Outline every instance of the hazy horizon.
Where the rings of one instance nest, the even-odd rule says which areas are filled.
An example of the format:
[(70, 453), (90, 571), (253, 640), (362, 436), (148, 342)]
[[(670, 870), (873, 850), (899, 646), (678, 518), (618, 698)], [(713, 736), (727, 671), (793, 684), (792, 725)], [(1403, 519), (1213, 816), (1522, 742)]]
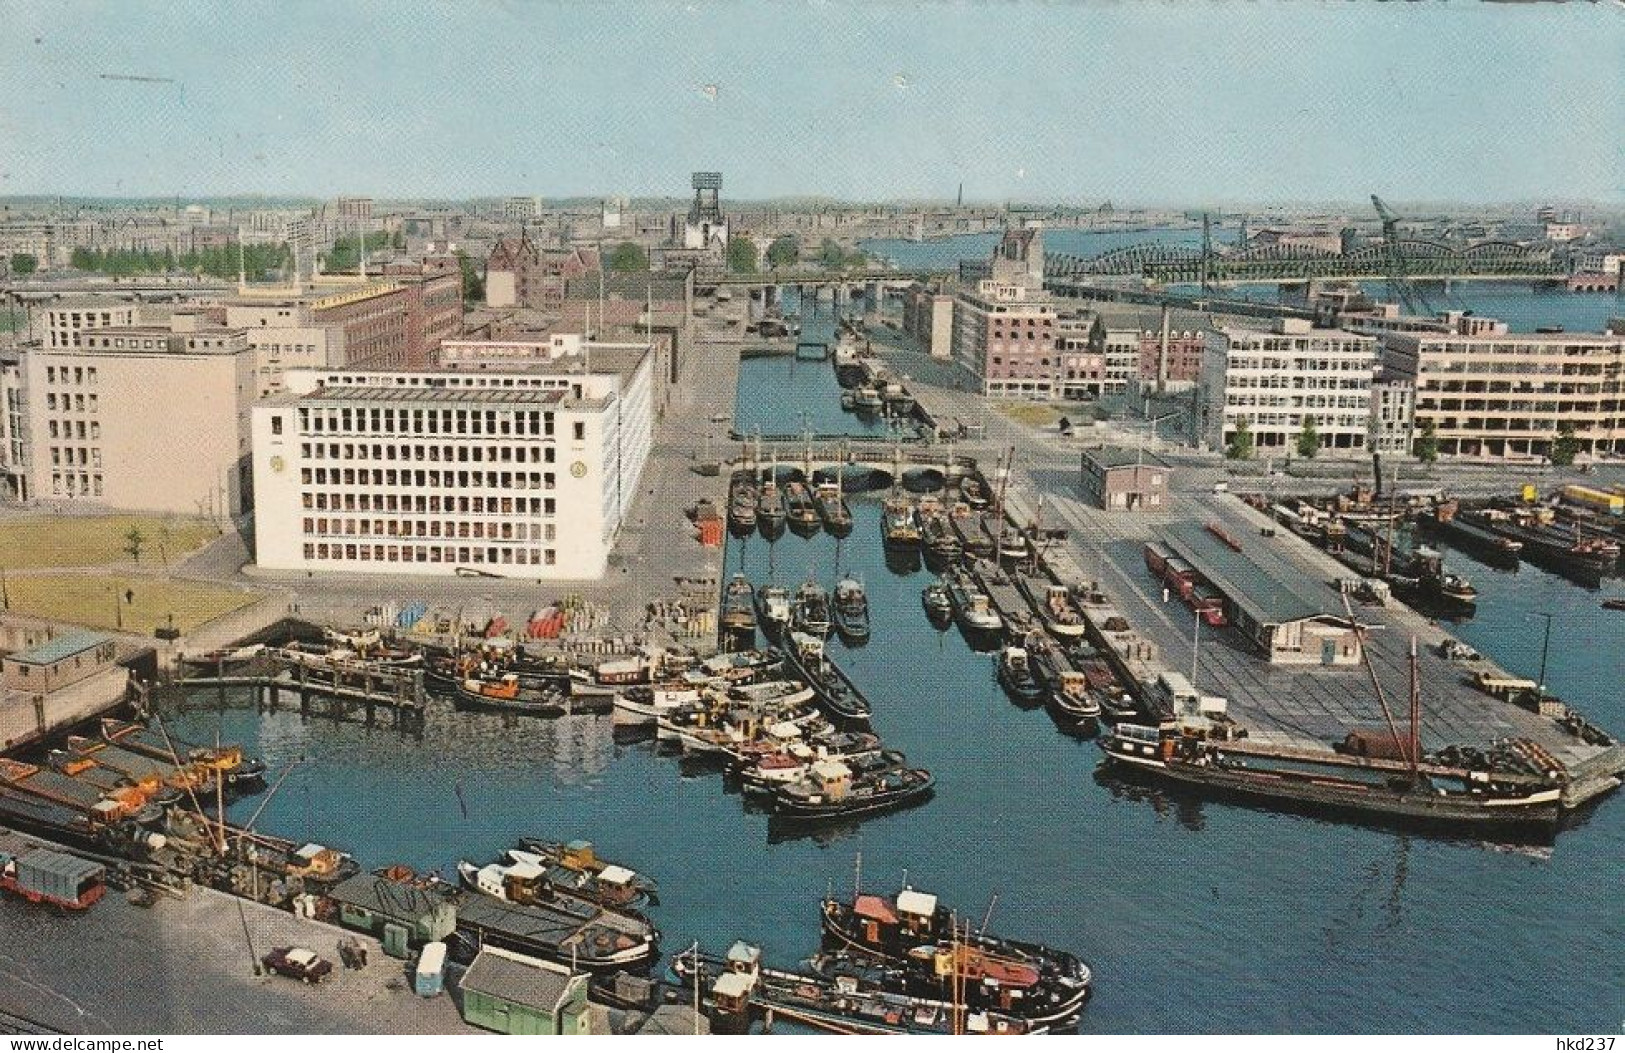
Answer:
[(372, 2), (221, 9), (208, 3), (45, 4), (0, 0), (9, 60), (0, 71), (0, 197), (329, 199), (347, 193), (401, 201), (458, 201), (505, 196), (683, 198), (690, 170), (721, 170), (726, 200), (735, 204), (812, 197), (847, 203), (949, 202), (963, 182), (967, 203), (1190, 208), (1361, 208), (1373, 191), (1394, 204), (1469, 207), (1555, 202), (1613, 207), (1625, 200), (1617, 131), (1625, 125), (1617, 57), (1625, 40), (1620, 17), (1600, 5), (990, 5), (649, 3), (421, 6)]

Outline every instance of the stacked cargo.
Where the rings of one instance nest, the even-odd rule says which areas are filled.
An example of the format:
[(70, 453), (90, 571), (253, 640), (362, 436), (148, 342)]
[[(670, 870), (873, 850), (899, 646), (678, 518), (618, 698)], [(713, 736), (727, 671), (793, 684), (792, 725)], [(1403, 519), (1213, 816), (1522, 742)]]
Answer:
[(0, 890), (16, 894), (33, 903), (47, 903), (64, 909), (79, 910), (86, 909), (100, 899), (105, 892), (105, 867), (68, 854), (46, 849), (35, 849), (18, 855), (0, 854)]

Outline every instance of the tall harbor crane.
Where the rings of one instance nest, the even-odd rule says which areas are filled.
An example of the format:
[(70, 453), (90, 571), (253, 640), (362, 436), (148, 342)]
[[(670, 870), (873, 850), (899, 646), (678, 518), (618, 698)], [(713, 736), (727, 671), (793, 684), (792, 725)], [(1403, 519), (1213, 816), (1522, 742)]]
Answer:
[(1400, 246), (1398, 225), (1402, 220), (1374, 193), (1370, 199), (1381, 221), (1383, 238), (1387, 259), (1387, 277), (1389, 294), (1400, 301), (1413, 312), (1432, 314), (1434, 309), (1420, 289), (1410, 280), (1409, 271), (1403, 251)]

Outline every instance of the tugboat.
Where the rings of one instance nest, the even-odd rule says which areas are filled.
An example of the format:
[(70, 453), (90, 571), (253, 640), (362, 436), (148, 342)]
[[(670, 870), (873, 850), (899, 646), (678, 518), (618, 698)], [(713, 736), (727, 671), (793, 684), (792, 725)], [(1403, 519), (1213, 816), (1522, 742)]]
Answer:
[(1031, 633), (1026, 640), (1032, 671), (1047, 692), (1047, 700), (1052, 714), (1062, 723), (1075, 726), (1089, 725), (1100, 718), (1102, 709), (1089, 687), (1087, 676), (1071, 667), (1059, 650), (1047, 642), (1040, 633)]
[(883, 544), (888, 549), (906, 551), (919, 551), (921, 536), (912, 504), (906, 496), (899, 495), (885, 499), (883, 506)]
[(1012, 645), (1004, 648), (1001, 652), (998, 669), (999, 682), (1009, 696), (1020, 705), (1035, 705), (1043, 701), (1046, 692), (1034, 674), (1029, 654), (1025, 648)]
[(787, 656), (794, 670), (810, 687), (818, 703), (836, 720), (852, 725), (867, 725), (872, 713), (872, 707), (867, 699), (839, 666), (825, 655), (823, 638), (800, 632), (792, 632)]
[(960, 498), (971, 510), (980, 511), (985, 509), (991, 504), (991, 496), (985, 481), (975, 474), (967, 474), (959, 480), (959, 492)]
[(549, 883), (611, 907), (658, 905), (658, 886), (654, 880), (629, 868), (599, 857), (591, 842), (579, 839), (561, 842), (526, 837), (520, 839), (519, 847), (508, 851), (508, 857), (516, 863), (527, 863), (544, 869)]
[(820, 529), (820, 514), (805, 483), (798, 481), (792, 481), (785, 487), (785, 501), (787, 509), (788, 524), (791, 530), (802, 537), (811, 537)]
[[(1009, 939), (987, 933), (985, 923), (980, 931), (968, 931), (959, 914), (939, 904), (936, 896), (905, 886), (894, 898), (857, 891), (849, 903), (829, 897), (822, 901), (821, 920), (825, 946), (905, 971), (909, 984), (940, 984), (954, 979), (953, 956), (939, 972), (939, 952), (955, 949), (961, 952), (959, 975), (967, 1004), (975, 1005), (980, 997), (1010, 998), (1006, 1011), (1030, 1022), (1062, 1027), (1075, 1023), (1090, 992), (1092, 972), (1075, 954), (1036, 943)], [(981, 982), (996, 977), (990, 966), (1006, 974), (1014, 989), (1000, 992), (1001, 985)]]
[(740, 537), (746, 536), (755, 529), (757, 521), (758, 490), (749, 473), (738, 472), (731, 478), (728, 519), (731, 532)]
[(837, 632), (843, 641), (849, 645), (856, 645), (868, 641), (870, 634), (869, 608), (863, 584), (849, 575), (838, 582), (833, 593), (834, 623)]
[(757, 618), (764, 632), (771, 637), (777, 637), (789, 626), (792, 616), (792, 605), (790, 591), (786, 588), (777, 584), (765, 586), (758, 590), (756, 596)]
[(769, 540), (776, 540), (783, 535), (787, 519), (787, 512), (782, 491), (771, 476), (762, 485), (758, 495), (756, 513), (758, 527), (763, 537)]
[(922, 603), (932, 625), (940, 630), (945, 628), (953, 622), (954, 608), (947, 586), (940, 582), (935, 582), (922, 589)]
[(1016, 573), (1016, 583), (1033, 608), (1041, 617), (1047, 629), (1059, 639), (1067, 641), (1082, 639), (1086, 630), (1086, 623), (1069, 590), (1065, 586), (1053, 584), (1037, 576), (1025, 573)]
[(943, 580), (949, 596), (955, 619), (963, 631), (968, 635), (995, 636), (1003, 631), (1004, 623), (998, 612), (994, 610), (988, 597), (975, 586), (965, 572), (956, 569), (946, 572)]
[(741, 573), (733, 576), (724, 590), (721, 624), (725, 632), (737, 638), (753, 637), (756, 626), (755, 590), (746, 576)]
[(809, 579), (796, 590), (791, 625), (795, 630), (822, 639), (829, 637), (831, 629), (830, 605), (827, 591), (815, 581)]
[(776, 818), (801, 822), (815, 822), (845, 819), (884, 812), (923, 802), (934, 793), (934, 777), (925, 769), (910, 768), (883, 758), (880, 770), (863, 770), (856, 762), (822, 761), (813, 764), (807, 777), (776, 789), (770, 803)]
[(104, 717), (100, 724), (101, 737), (109, 743), (149, 757), (181, 764), (197, 762), (222, 772), (226, 786), (241, 793), (264, 787), (266, 766), (259, 758), (245, 755), (240, 747), (234, 745), (209, 747), (195, 745), (172, 738), (136, 723)]
[(884, 399), (879, 389), (869, 384), (860, 384), (853, 393), (853, 410), (861, 415), (866, 414), (874, 415), (880, 413), (885, 404)]
[(568, 695), (557, 689), (539, 689), (522, 687), (519, 676), (511, 672), (496, 677), (475, 675), (464, 679), (452, 701), (458, 710), (479, 710), (545, 717), (561, 716), (568, 711)]
[(853, 528), (853, 518), (843, 495), (841, 481), (824, 481), (817, 485), (813, 499), (825, 530), (838, 539), (849, 536)]

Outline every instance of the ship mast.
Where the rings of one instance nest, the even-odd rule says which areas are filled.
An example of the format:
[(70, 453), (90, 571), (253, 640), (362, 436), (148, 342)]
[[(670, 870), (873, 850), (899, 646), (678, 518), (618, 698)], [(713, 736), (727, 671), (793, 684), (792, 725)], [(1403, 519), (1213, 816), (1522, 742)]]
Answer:
[(1346, 592), (1341, 597), (1350, 624), (1360, 645), (1362, 662), (1368, 674), (1396, 749), (1406, 758), (1409, 764), (1413, 781), (1416, 776), (1416, 764), (1406, 743), (1401, 739), (1398, 727), (1382, 686), (1370, 658), (1365, 628), (1354, 616)]
[[(998, 529), (995, 538), (996, 546), (1002, 546), (1005, 529), (1005, 501), (1008, 482), (1013, 466), (1015, 447), (1011, 446), (1005, 459), (1001, 460), (999, 470), (1000, 478), (999, 487), (995, 503), (995, 513)], [(995, 561), (997, 561), (999, 553), (995, 550)]]

